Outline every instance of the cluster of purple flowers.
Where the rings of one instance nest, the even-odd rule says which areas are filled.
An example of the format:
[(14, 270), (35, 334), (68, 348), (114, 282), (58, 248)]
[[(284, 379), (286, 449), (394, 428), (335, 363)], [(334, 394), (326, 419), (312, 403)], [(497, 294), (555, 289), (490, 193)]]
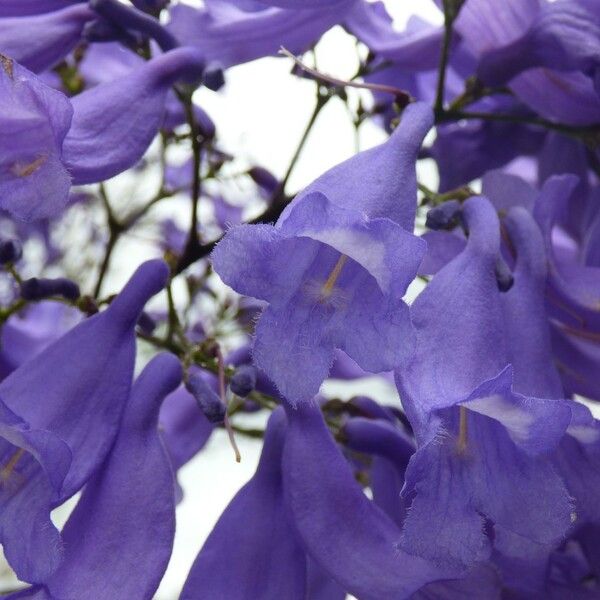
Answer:
[[(195, 560), (181, 594), (181, 600), (343, 600), (349, 593), (361, 600), (600, 599), (600, 423), (587, 407), (600, 400), (600, 4), (599, 0), (437, 0), (443, 25), (435, 26), (414, 17), (399, 31), (381, 2), (362, 0), (204, 0), (203, 7), (167, 0), (0, 0), (0, 540), (6, 559), (23, 585), (7, 597), (40, 600), (151, 600), (170, 561), (175, 531), (175, 506), (185, 491), (177, 483), (177, 471), (201, 450), (216, 427), (226, 428), (236, 452), (235, 434), (265, 438), (257, 471), (226, 508)], [(316, 79), (317, 103), (309, 127), (331, 97), (346, 102), (356, 85), (366, 89), (354, 111), (356, 128), (369, 119), (390, 134), (387, 141), (338, 164), (292, 197), (286, 186), (294, 161), (283, 180), (259, 164), (243, 171), (253, 215), (229, 198), (220, 174), (236, 158), (220, 147), (217, 127), (193, 97), (200, 85), (218, 93), (233, 66), (285, 52), (306, 53), (334, 26), (341, 26), (360, 43), (358, 77), (345, 82), (296, 62), (293, 74)], [(101, 295), (116, 244), (174, 195), (192, 207), (189, 228), (181, 229), (174, 212), (159, 223), (155, 259), (142, 263), (118, 295)], [(101, 207), (107, 220), (79, 245), (101, 247), (91, 280), (86, 269), (74, 275), (56, 233), (75, 209), (92, 216)], [(359, 379), (372, 373), (395, 381), (402, 406), (357, 396), (345, 401), (319, 395), (325, 379)], [(159, 191), (147, 202), (124, 213), (108, 195), (105, 181), (126, 171), (141, 178), (147, 167), (160, 169)], [(246, 430), (236, 422), (240, 414), (270, 410), (266, 431)], [(417, 161), (430, 161), (440, 174), (437, 191), (416, 180)], [(51, 512), (77, 494), (81, 494), (62, 531), (51, 520)], [(187, 300), (183, 310), (174, 299), (172, 281), (186, 278)], [(199, 221), (199, 199), (212, 206), (213, 222)], [(415, 280), (422, 289), (410, 306), (403, 298)], [(187, 161), (177, 166), (167, 151), (185, 149)], [(151, 311), (146, 302), (165, 289), (163, 304)], [(151, 143), (160, 143), (159, 159), (149, 164)], [(146, 365), (133, 382), (136, 356)]]

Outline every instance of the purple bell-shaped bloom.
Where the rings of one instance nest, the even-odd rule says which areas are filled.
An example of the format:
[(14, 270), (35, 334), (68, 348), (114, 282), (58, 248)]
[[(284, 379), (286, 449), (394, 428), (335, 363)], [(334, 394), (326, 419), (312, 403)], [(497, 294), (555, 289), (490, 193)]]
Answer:
[(9, 58), (0, 56), (0, 92), (3, 108), (0, 118), (0, 207), (25, 220), (48, 217), (58, 213), (66, 205), (71, 182), (71, 177), (63, 162), (63, 143), (71, 125), (73, 109), (66, 96), (46, 86), (34, 75)]
[(95, 13), (85, 4), (75, 4), (61, 10), (26, 17), (0, 18), (0, 52), (4, 54), (33, 72), (39, 73), (53, 66), (69, 54), (81, 40), (82, 33), (86, 24), (96, 17)]
[(158, 131), (162, 121), (167, 93), (170, 87), (178, 81), (197, 82), (202, 75), (204, 63), (198, 52), (191, 48), (179, 48), (154, 58), (123, 77), (96, 87), (76, 96), (72, 101), (74, 111), (72, 124), (64, 141), (63, 154), (65, 164), (72, 175), (74, 185), (105, 180), (134, 165), (141, 157)]
[[(405, 409), (415, 430), (419, 448), (409, 464), (403, 496), (411, 501), (402, 536), (400, 547), (441, 564), (468, 569), (491, 556), (492, 552), (518, 560), (522, 546), (532, 544), (549, 552), (571, 526), (570, 496), (547, 455), (558, 445), (570, 421), (570, 409), (565, 402), (544, 399), (543, 391), (526, 382), (521, 372), (515, 377), (509, 362), (520, 360), (518, 346), (510, 346), (504, 310), (527, 332), (527, 305), (503, 306), (503, 294), (498, 288), (495, 271), (500, 247), (500, 229), (495, 211), (485, 198), (472, 198), (465, 203), (463, 213), (469, 236), (465, 249), (436, 275), (410, 309), (417, 332), (416, 352), (397, 372), (397, 381)], [(526, 242), (518, 235), (513, 240), (518, 253)], [(531, 300), (517, 295), (517, 302)], [(539, 499), (545, 498), (542, 510)]]
[(367, 498), (356, 482), (349, 466), (333, 440), (318, 409), (314, 406), (306, 404), (287, 411), (289, 424), (285, 445), (283, 463), (284, 489), (293, 522), (307, 552), (317, 564), (346, 590), (362, 600), (397, 600), (406, 599), (431, 582), (449, 579), (459, 574), (455, 570), (407, 553), (400, 547), (401, 529), (387, 514)]
[(286, 421), (283, 409), (279, 408), (272, 414), (266, 431), (262, 455), (255, 475), (237, 494), (225, 510), (197, 557), (191, 569), (180, 598), (184, 600), (207, 599), (253, 600), (257, 598), (284, 598), (292, 600), (301, 600), (306, 597), (306, 568), (304, 552), (296, 535), (284, 501), (281, 460), (281, 455), (285, 437)]
[(257, 326), (253, 352), (255, 362), (276, 384), (281, 394), (293, 404), (312, 398), (330, 371), (335, 347), (343, 350), (365, 370), (379, 372), (393, 369), (412, 348), (412, 329), (402, 297), (415, 275), (424, 252), (424, 244), (412, 234), (416, 203), (415, 159), (420, 145), (432, 122), (431, 109), (423, 104), (408, 106), (398, 128), (386, 143), (358, 155), (324, 174), (297, 196), (275, 225), (243, 225), (230, 230), (212, 254), (214, 267), (225, 282), (239, 292), (269, 302)]
[(96, 470), (112, 446), (130, 390), (135, 358), (135, 328), (138, 317), (148, 299), (163, 288), (169, 272), (163, 261), (151, 261), (142, 265), (107, 310), (84, 321), (17, 369), (0, 383), (0, 398), (2, 410), (0, 448), (2, 485), (0, 489), (0, 535), (6, 557), (21, 580), (41, 583), (59, 566), (63, 553), (60, 535), (50, 520), (50, 511), (77, 492)]
[[(173, 355), (163, 354), (155, 357), (144, 370), (133, 386), (119, 432), (109, 455), (87, 484), (79, 501), (64, 527), (62, 533), (65, 548), (64, 557), (58, 569), (40, 586), (35, 586), (24, 592), (27, 597), (47, 600), (91, 597), (101, 599), (125, 598), (143, 600), (152, 597), (158, 586), (170, 558), (175, 530), (175, 505), (172, 470), (157, 427), (157, 419), (161, 401), (181, 380), (181, 365)], [(111, 573), (110, 578), (106, 579), (106, 568)], [(21, 592), (10, 598), (22, 598)]]
[(204, 63), (197, 50), (190, 48), (178, 48), (154, 58), (120, 78), (97, 86), (78, 95), (70, 101), (62, 94), (46, 86), (34, 75), (10, 59), (2, 58), (0, 72), (0, 96), (8, 107), (0, 118), (2, 123), (1, 136), (7, 136), (0, 159), (0, 206), (22, 219), (39, 219), (59, 213), (67, 203), (70, 185), (96, 182), (110, 178), (132, 166), (140, 159), (161, 126), (168, 91), (175, 82), (198, 83), (204, 68)]

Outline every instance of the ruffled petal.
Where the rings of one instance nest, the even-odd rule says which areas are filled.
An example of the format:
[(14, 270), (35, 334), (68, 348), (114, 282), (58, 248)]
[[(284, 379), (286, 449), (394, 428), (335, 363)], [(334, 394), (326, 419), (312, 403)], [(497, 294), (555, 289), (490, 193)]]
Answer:
[(293, 306), (279, 311), (269, 307), (264, 311), (256, 328), (256, 334), (253, 350), (253, 355), (256, 365), (267, 373), (276, 385), (280, 393), (289, 401), (294, 404), (312, 399), (318, 392), (322, 381), (328, 376), (334, 357), (334, 343), (326, 337), (326, 324), (322, 318), (312, 318), (306, 307)]
[[(277, 257), (281, 254), (280, 233), (273, 227), (269, 225), (240, 225), (230, 229), (222, 240), (211, 254), (211, 260), (215, 269), (224, 282), (242, 294), (268, 301), (273, 301), (278, 294), (282, 275)], [(298, 261), (289, 261), (292, 269), (296, 267)], [(294, 271), (288, 275), (288, 281), (292, 279)]]
[(62, 544), (60, 535), (50, 519), (50, 513), (54, 503), (59, 496), (62, 485), (71, 463), (71, 452), (67, 445), (51, 432), (40, 429), (31, 428), (4, 405), (0, 402), (0, 452), (2, 467), (0, 471), (0, 539), (3, 545), (5, 555), (19, 579), (32, 582), (42, 581), (56, 569), (62, 559)]
[(2, 150), (0, 157), (0, 206), (19, 219), (26, 220), (38, 219), (54, 216), (66, 206), (71, 182), (70, 177), (61, 160), (63, 142), (71, 124), (73, 112), (70, 102), (63, 94), (45, 85), (35, 76), (10, 58), (0, 56), (0, 96), (4, 108), (0, 120), (0, 139)]

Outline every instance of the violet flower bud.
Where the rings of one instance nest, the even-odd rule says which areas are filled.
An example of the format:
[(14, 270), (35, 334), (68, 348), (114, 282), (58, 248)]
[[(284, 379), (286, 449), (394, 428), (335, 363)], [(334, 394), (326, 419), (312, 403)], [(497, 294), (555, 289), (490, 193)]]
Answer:
[(461, 209), (460, 203), (456, 200), (450, 200), (429, 210), (426, 217), (426, 227), (432, 230), (450, 229), (458, 223), (457, 219)]
[(153, 332), (156, 327), (156, 323), (154, 319), (150, 315), (144, 311), (140, 315), (137, 322), (138, 327), (144, 334), (149, 335)]
[(211, 64), (207, 68), (204, 72), (203, 76), (202, 81), (205, 87), (213, 91), (217, 91), (222, 88), (225, 83), (225, 79), (223, 70), (218, 66)]
[(255, 166), (248, 170), (248, 174), (257, 185), (264, 190), (273, 194), (280, 184), (279, 180), (268, 170), (259, 166)]
[(79, 286), (70, 279), (64, 278), (49, 279), (43, 278), (31, 278), (22, 282), (20, 292), (22, 298), (29, 301), (36, 301), (55, 296), (60, 296), (72, 301), (78, 300), (80, 293)]
[(22, 245), (18, 240), (14, 239), (8, 239), (10, 240), (0, 241), (0, 264), (14, 263), (20, 259), (22, 255)]
[(257, 372), (255, 366), (248, 364), (237, 367), (230, 381), (230, 388), (233, 393), (241, 397), (245, 397), (256, 388)]
[(191, 393), (196, 400), (202, 412), (211, 423), (222, 423), (225, 417), (226, 409), (223, 403), (219, 397), (208, 385), (201, 376), (194, 374), (190, 376), (185, 385), (187, 390)]

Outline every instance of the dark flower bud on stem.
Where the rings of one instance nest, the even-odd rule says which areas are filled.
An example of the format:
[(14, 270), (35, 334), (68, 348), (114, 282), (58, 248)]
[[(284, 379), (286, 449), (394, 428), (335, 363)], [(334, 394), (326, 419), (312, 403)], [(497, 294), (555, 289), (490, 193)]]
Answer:
[(274, 193), (280, 185), (279, 180), (269, 171), (263, 167), (255, 166), (248, 170), (248, 174), (253, 181), (262, 189), (269, 193)]
[(461, 204), (456, 200), (450, 200), (429, 210), (426, 217), (426, 227), (432, 230), (437, 230), (450, 229), (459, 224), (459, 217), (461, 209)]
[(197, 402), (201, 410), (209, 422), (216, 424), (223, 423), (226, 413), (226, 407), (216, 393), (208, 385), (201, 376), (193, 373), (186, 382), (186, 389), (190, 392)]
[(32, 278), (21, 282), (20, 294), (22, 298), (29, 301), (36, 301), (45, 299), (54, 296), (59, 296), (71, 301), (76, 301), (80, 296), (79, 286), (71, 280), (66, 278), (47, 279), (43, 278)]
[(222, 88), (225, 83), (225, 79), (223, 71), (220, 67), (210, 64), (205, 70), (203, 75), (202, 82), (205, 87), (213, 91), (217, 91)]
[(0, 264), (14, 263), (20, 259), (22, 255), (22, 245), (18, 240), (14, 239), (10, 239), (5, 241), (0, 241)]
[(156, 323), (154, 319), (146, 312), (142, 312), (137, 322), (137, 325), (141, 332), (147, 335), (151, 335), (156, 327)]
[(230, 388), (233, 393), (241, 397), (245, 397), (246, 396), (255, 389), (257, 377), (257, 372), (255, 367), (251, 365), (240, 365), (235, 371), (230, 380)]

